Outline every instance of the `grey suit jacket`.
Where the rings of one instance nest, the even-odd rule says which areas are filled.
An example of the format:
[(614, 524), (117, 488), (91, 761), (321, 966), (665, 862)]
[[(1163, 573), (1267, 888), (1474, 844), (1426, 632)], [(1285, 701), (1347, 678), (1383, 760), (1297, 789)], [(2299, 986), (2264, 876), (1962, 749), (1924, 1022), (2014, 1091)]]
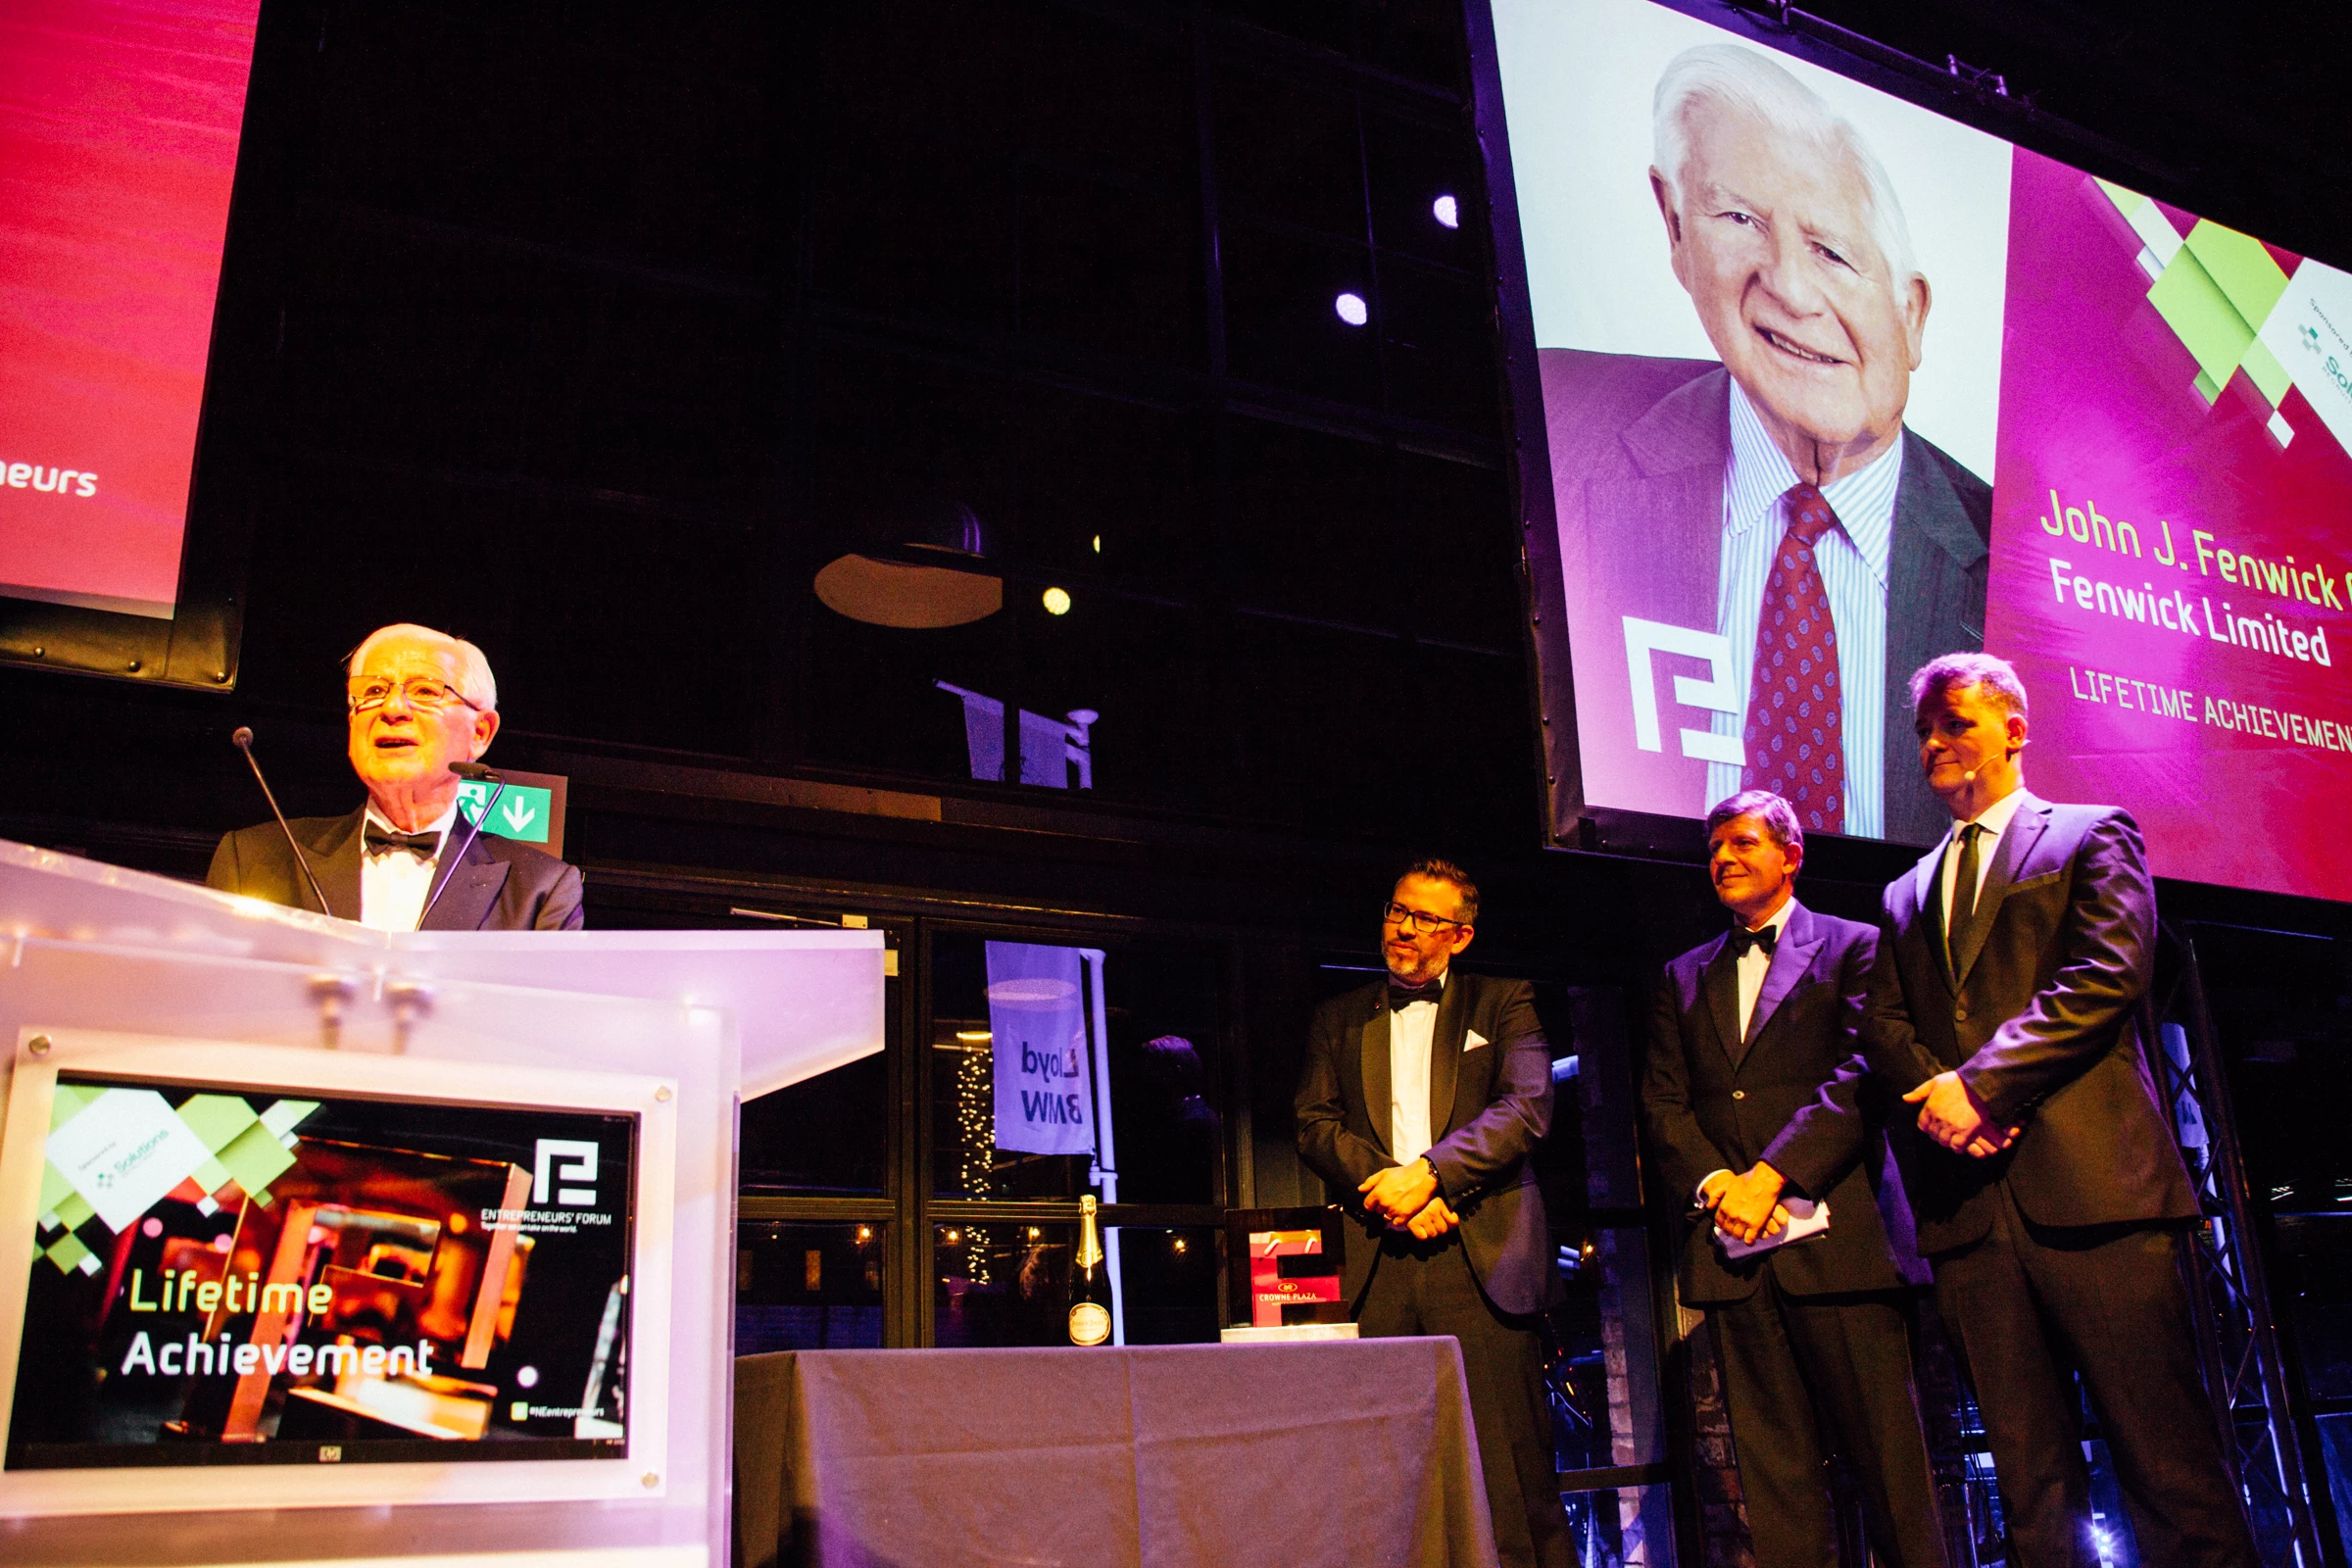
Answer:
[[(526, 845), (485, 832), (475, 838), (461, 859), (445, 852), (436, 870), (434, 903), (421, 929), (493, 931), (577, 929), (583, 924), (581, 875), (576, 867)], [(275, 820), (227, 834), (218, 848), (206, 880), (209, 887), (318, 912), (318, 902), (296, 864)], [(291, 818), (289, 825), (329, 900), (334, 916), (356, 920), (360, 914), (363, 808), (343, 817)], [(462, 839), (466, 826), (461, 816), (451, 834), (452, 844)]]
[(1870, 1065), (1899, 1093), (1953, 1068), (1998, 1125), (2024, 1127), (2009, 1151), (1984, 1161), (1944, 1151), (1898, 1117), (1891, 1138), (1926, 1254), (1950, 1251), (1978, 1240), (1991, 1225), (1994, 1183), (2005, 1178), (2022, 1213), (2038, 1225), (2074, 1227), (2192, 1218), (2199, 1210), (2146, 1065), (2140, 1004), (2150, 983), (2156, 924), (2154, 893), (2138, 829), (2130, 814), (2110, 807), (2055, 805), (2028, 795), (1999, 840), (1979, 900), (1989, 911), (1953, 963), (1945, 955), (1939, 890), (1940, 844), (1886, 890), (1880, 947), (1861, 1035)]
[[(1679, 1278), (1682, 1298), (1694, 1305), (1745, 1299), (1768, 1267), (1781, 1291), (1796, 1297), (1886, 1290), (1927, 1281), (1912, 1246), (1910, 1216), (1885, 1161), (1888, 1100), (1882, 1086), (1867, 1086), (1824, 1103), (1820, 1092), (1844, 1068), (1859, 1081), (1858, 1033), (1877, 943), (1873, 927), (1818, 913), (1796, 904), (1775, 948), (1744, 1036), (1738, 1027), (1737, 973), (1721, 935), (1668, 962), (1655, 1000), (1642, 1096), (1652, 1154), (1671, 1204), (1685, 1212), (1688, 1231)], [(1792, 1195), (1831, 1202), (1829, 1232), (1764, 1254), (1730, 1262), (1712, 1239), (1712, 1219), (1689, 1207), (1698, 1182), (1719, 1168), (1742, 1173), (1761, 1157), (1789, 1180)]]
[[(1682, 756), (1671, 724), (1659, 754), (1634, 750), (1631, 682), (1621, 626), (1624, 614), (1705, 631), (1716, 627), (1724, 480), (1730, 454), (1729, 373), (1717, 363), (1545, 349), (1541, 360), (1569, 624), (1577, 633), (1575, 682), (1580, 733), (1605, 741), (1585, 746), (1588, 796), (1618, 807), (1696, 815), (1705, 788), (1705, 762)], [(1943, 833), (1949, 818), (1920, 778), (1907, 682), (1911, 673), (1937, 654), (1982, 649), (1988, 565), (1991, 488), (1923, 438), (1907, 429), (1889, 551), (1885, 661), (1885, 837), (1923, 844)]]

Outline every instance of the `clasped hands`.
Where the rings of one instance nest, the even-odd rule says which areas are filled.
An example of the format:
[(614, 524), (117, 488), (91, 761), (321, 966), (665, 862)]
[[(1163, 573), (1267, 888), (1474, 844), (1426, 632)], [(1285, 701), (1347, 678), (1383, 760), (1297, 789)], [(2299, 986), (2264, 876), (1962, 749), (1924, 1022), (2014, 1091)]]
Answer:
[(2010, 1127), (2005, 1132), (1987, 1120), (1982, 1105), (1955, 1072), (1947, 1070), (1929, 1079), (1902, 1097), (1905, 1103), (1920, 1105), (1918, 1124), (1920, 1131), (1949, 1151), (1984, 1159), (2007, 1149), (2022, 1132), (2022, 1127)]
[(1701, 1189), (1701, 1200), (1714, 1215), (1715, 1223), (1724, 1234), (1745, 1245), (1783, 1232), (1791, 1217), (1780, 1201), (1787, 1185), (1785, 1176), (1760, 1160), (1744, 1174), (1715, 1173)]
[(1366, 1178), (1358, 1187), (1368, 1212), (1419, 1240), (1432, 1240), (1455, 1228), (1460, 1221), (1439, 1193), (1435, 1171), (1426, 1159), (1417, 1158), (1408, 1164), (1389, 1167)]

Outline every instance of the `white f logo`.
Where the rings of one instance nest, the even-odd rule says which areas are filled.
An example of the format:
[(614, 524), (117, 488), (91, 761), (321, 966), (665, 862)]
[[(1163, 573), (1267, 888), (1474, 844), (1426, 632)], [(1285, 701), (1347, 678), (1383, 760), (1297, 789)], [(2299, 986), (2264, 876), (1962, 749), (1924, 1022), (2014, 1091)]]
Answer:
[[(1674, 677), (1675, 699), (1678, 705), (1736, 715), (1741, 709), (1740, 697), (1733, 685), (1730, 640), (1722, 635), (1623, 616), (1638, 749), (1654, 752), (1664, 750), (1650, 657), (1653, 651), (1706, 660), (1710, 670), (1705, 681), (1679, 675)], [(1679, 732), (1682, 756), (1743, 767), (1744, 752), (1740, 737), (1683, 727)]]
[[(595, 1143), (569, 1140), (539, 1139), (535, 1148), (532, 1200), (535, 1204), (547, 1203), (552, 1180), (593, 1183), (597, 1175), (599, 1150)], [(592, 1185), (581, 1187), (564, 1187), (556, 1190), (555, 1200), (563, 1206), (592, 1206), (597, 1199)]]

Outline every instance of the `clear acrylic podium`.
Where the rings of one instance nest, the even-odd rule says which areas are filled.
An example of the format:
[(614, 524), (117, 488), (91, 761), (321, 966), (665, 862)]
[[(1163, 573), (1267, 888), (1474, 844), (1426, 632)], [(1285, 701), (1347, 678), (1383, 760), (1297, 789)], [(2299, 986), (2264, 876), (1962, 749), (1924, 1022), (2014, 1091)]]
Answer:
[[(568, 1480), (551, 1487), (495, 1473), (547, 1473), (550, 1460), (529, 1464), (266, 1465), (0, 1473), (0, 1559), (12, 1563), (212, 1564), (253, 1561), (719, 1565), (728, 1551), (735, 1128), (738, 1102), (882, 1049), (884, 963), (880, 932), (385, 933), (0, 840), (0, 1126), (10, 1128), (0, 1166), (27, 1158), (15, 1143), (27, 1117), (9, 1118), (12, 1084), (41, 1085), (74, 1051), (123, 1052), (122, 1060), (186, 1060), (190, 1074), (253, 1079), (255, 1062), (305, 1062), (347, 1075), (432, 1074), (485, 1103), (508, 1082), (638, 1083), (661, 1104), (660, 1184), (667, 1215), (644, 1215), (636, 1267), (666, 1272), (666, 1309), (633, 1318), (633, 1356), (660, 1407), (631, 1409), (627, 1486)], [(0, 1269), (23, 1270), (35, 1260), (32, 1199), (0, 1215)], [(22, 1275), (0, 1281), (0, 1301), (24, 1298)], [(0, 1358), (14, 1378), (15, 1344)]]

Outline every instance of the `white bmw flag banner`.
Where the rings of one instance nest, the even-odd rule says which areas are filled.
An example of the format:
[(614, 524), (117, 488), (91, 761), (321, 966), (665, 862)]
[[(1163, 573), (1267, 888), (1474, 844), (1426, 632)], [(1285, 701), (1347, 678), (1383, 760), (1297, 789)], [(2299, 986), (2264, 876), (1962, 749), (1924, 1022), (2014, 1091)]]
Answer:
[(986, 943), (987, 987), (994, 1064), (995, 1143), (998, 1149), (1051, 1154), (1094, 1153), (1095, 1096), (1090, 1072), (1081, 949), (1006, 942)]

